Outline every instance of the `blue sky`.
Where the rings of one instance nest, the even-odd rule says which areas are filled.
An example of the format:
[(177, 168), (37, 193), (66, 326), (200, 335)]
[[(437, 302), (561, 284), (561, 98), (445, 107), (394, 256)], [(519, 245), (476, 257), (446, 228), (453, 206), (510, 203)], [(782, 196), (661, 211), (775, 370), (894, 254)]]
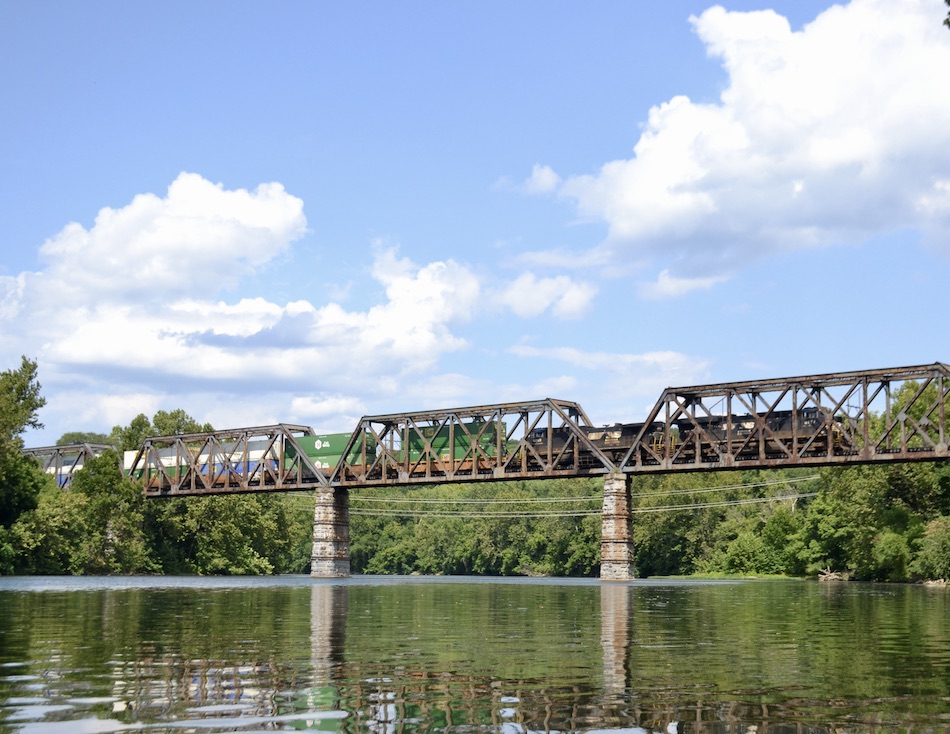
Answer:
[(43, 5), (7, 2), (0, 7), (0, 222), (0, 369), (16, 367), (22, 354), (38, 360), (46, 428), (25, 435), (27, 445), (47, 445), (69, 430), (108, 431), (142, 413), (179, 408), (222, 429), (289, 421), (328, 431), (350, 431), (361, 415), (556, 397), (580, 402), (595, 423), (642, 420), (664, 387), (947, 361), (945, 288), (950, 281), (950, 45), (942, 0), (746, 1), (719, 5), (679, 2), (201, 3)]

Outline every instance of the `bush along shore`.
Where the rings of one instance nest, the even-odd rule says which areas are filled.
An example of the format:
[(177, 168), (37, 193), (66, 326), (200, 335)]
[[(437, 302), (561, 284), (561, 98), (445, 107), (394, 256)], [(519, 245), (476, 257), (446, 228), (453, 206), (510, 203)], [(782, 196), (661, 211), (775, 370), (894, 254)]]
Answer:
[[(950, 461), (932, 463), (768, 472), (748, 471), (633, 477), (632, 496), (636, 572), (639, 577), (704, 574), (807, 576), (875, 581), (938, 581), (950, 578)], [(65, 491), (31, 459), (22, 455), (22, 432), (39, 425), (38, 412), (43, 405), (35, 363), (23, 357), (21, 368), (0, 373), (0, 574), (264, 574), (309, 572), (314, 497), (307, 492), (145, 500), (141, 486), (122, 475), (118, 452), (137, 448), (146, 437), (213, 430), (179, 409), (138, 416), (127, 426), (116, 426), (109, 435), (77, 432), (65, 434), (58, 443), (103, 442), (117, 447), (86, 463)], [(562, 576), (598, 576), (602, 479), (561, 479), (433, 486), (350, 492), (352, 573)]]

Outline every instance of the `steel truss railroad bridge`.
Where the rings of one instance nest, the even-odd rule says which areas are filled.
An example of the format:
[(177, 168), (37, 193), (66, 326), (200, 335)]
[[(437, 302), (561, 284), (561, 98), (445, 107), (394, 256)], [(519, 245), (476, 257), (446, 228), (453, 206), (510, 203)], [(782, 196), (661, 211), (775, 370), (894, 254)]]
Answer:
[[(145, 495), (155, 497), (316, 490), (316, 500), (312, 573), (321, 576), (349, 575), (349, 490), (423, 484), (604, 475), (601, 578), (632, 579), (633, 569), (630, 479), (634, 474), (778, 468), (946, 460), (950, 438), (950, 367), (940, 364), (666, 389), (643, 423), (595, 427), (578, 403), (556, 399), (362, 417), (335, 467), (321, 468), (308, 456), (300, 440), (315, 433), (307, 426), (283, 424), (146, 439), (128, 468), (133, 476), (145, 476)], [(64, 475), (107, 447), (85, 444), (25, 450), (43, 461), (45, 470)]]

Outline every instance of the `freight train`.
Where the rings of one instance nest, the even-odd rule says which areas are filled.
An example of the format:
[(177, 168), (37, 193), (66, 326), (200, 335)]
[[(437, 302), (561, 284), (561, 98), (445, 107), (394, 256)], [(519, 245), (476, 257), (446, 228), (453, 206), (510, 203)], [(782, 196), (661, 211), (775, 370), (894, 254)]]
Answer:
[[(618, 424), (602, 427), (581, 427), (590, 444), (616, 464), (622, 461), (635, 445), (634, 463), (638, 454), (641, 465), (656, 465), (666, 461), (674, 464), (715, 463), (729, 455), (737, 462), (766, 458), (773, 459), (789, 456), (821, 457), (840, 448), (844, 432), (840, 415), (827, 424), (823, 413), (818, 408), (810, 407), (796, 411), (773, 411), (766, 416), (742, 415), (716, 415), (681, 417), (672, 422), (668, 433), (663, 422)], [(571, 428), (563, 427), (553, 431), (550, 453), (572, 451)], [(547, 431), (537, 428), (529, 437), (529, 441), (543, 456), (547, 456)], [(592, 463), (595, 459), (590, 451), (579, 445), (581, 465)]]
[[(251, 440), (241, 445), (233, 443), (221, 445), (212, 455), (203, 450), (192, 464), (174, 447), (151, 449), (148, 460), (135, 463), (140, 454), (136, 450), (124, 452), (123, 465), (126, 475), (145, 482), (146, 489), (159, 488), (164, 480), (181, 481), (191, 470), (207, 479), (210, 486), (225, 481), (226, 475), (252, 477), (268, 472), (273, 474), (297, 465), (298, 447), (316, 469), (329, 476), (343, 457), (352, 434), (348, 432), (294, 437), (296, 444), (285, 442), (282, 449), (276, 448), (272, 439)], [(498, 455), (498, 428), (500, 424), (504, 436), (504, 424), (477, 422), (465, 423), (465, 430), (451, 431), (448, 427), (421, 426), (409, 436), (405, 451), (398, 449), (389, 453), (394, 461), (409, 463), (411, 473), (422, 472), (423, 463), (446, 462), (453, 458), (462, 471), (475, 465), (481, 467)], [(377, 444), (371, 440), (368, 444), (369, 456), (375, 459), (379, 452)], [(361, 446), (351, 452), (350, 464), (358, 463), (357, 454), (363, 450)]]
[[(298, 455), (297, 448), (288, 442), (275, 452), (271, 439), (248, 440), (240, 449), (233, 443), (223, 445), (219, 451), (212, 455), (207, 450), (200, 453), (194, 465), (197, 473), (205, 477), (219, 477), (223, 480), (226, 474), (245, 477), (252, 476), (260, 472), (276, 472), (285, 467), (293, 465)], [(145, 462), (135, 463), (139, 454), (137, 450), (125, 451), (123, 457), (123, 468), (126, 475), (138, 480), (143, 480), (147, 489), (159, 486), (163, 475), (172, 480), (178, 480), (186, 476), (192, 465), (186, 461), (175, 447), (153, 449)], [(296, 442), (315, 468), (329, 475), (340, 461), (351, 433), (296, 436)], [(163, 465), (161, 471), (155, 466), (159, 462)], [(223, 462), (224, 455), (229, 456), (229, 461)], [(276, 457), (282, 454), (282, 461)]]
[[(531, 429), (526, 436), (509, 435), (504, 421), (459, 423), (453, 427), (422, 425), (411, 430), (404, 446), (387, 448), (387, 461), (412, 477), (433, 476), (451, 463), (453, 474), (489, 474), (496, 466), (505, 465), (529, 472), (542, 472), (554, 463), (562, 468), (595, 469), (603, 466), (595, 450), (618, 466), (633, 448), (632, 463), (644, 466), (667, 464), (715, 464), (728, 456), (734, 462), (783, 457), (823, 457), (838, 449), (843, 433), (840, 418), (830, 421), (815, 407), (796, 411), (774, 411), (765, 416), (743, 415), (682, 416), (667, 427), (663, 422), (618, 424), (598, 427), (580, 426), (581, 437), (572, 426)], [(223, 481), (226, 474), (252, 477), (264, 472), (277, 472), (295, 464), (299, 448), (314, 467), (329, 476), (343, 458), (351, 433), (296, 436), (296, 446), (288, 442), (277, 448), (271, 439), (251, 440), (232, 455), (228, 444), (212, 456), (200, 453), (194, 472)], [(144, 480), (147, 489), (162, 483), (161, 473), (175, 481), (192, 469), (182, 461), (174, 448), (154, 449), (147, 469), (141, 464), (133, 468), (138, 451), (124, 452), (125, 473)], [(371, 440), (365, 450), (359, 445), (345, 462), (352, 475), (368, 471), (383, 449)], [(156, 455), (164, 468), (160, 472), (156, 466)], [(221, 461), (222, 454), (230, 457), (226, 464)], [(365, 455), (366, 467), (360, 462)]]

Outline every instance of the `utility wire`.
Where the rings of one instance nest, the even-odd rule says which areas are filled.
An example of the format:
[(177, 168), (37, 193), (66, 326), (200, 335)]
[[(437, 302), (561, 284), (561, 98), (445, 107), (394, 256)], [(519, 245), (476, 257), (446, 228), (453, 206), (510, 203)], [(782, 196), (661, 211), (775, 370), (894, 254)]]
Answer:
[[(523, 518), (546, 517), (584, 517), (601, 515), (602, 511), (554, 512), (451, 512), (420, 510), (400, 510), (350, 509), (349, 514), (361, 516), (457, 518)], [(788, 500), (794, 500), (816, 496), (819, 493), (801, 493), (795, 494), (717, 502), (699, 503), (630, 509), (631, 514), (639, 514), (664, 512), (703, 509), (719, 507), (756, 504)]]
[(772, 480), (756, 483), (729, 485), (708, 488), (692, 489), (680, 489), (655, 492), (631, 494), (631, 498), (642, 498), (662, 496), (690, 494), (697, 494), (738, 489), (765, 487), (790, 484), (814, 480), (821, 477), (818, 475), (812, 475), (804, 477), (783, 479), (781, 480)]
[(670, 511), (697, 509), (701, 509), (739, 505), (743, 505), (756, 504), (775, 501), (792, 500), (817, 496), (817, 492), (811, 493), (802, 493), (760, 498), (751, 498), (718, 502), (699, 503), (658, 507), (637, 508), (631, 509), (631, 514), (640, 514)]
[[(483, 499), (467, 498), (454, 499), (440, 498), (421, 498), (399, 497), (384, 498), (374, 497), (352, 497), (351, 501), (363, 503), (377, 503), (440, 504), (461, 505), (468, 504), (491, 505), (541, 503), (571, 503), (599, 501), (603, 498), (599, 494), (588, 497), (527, 498), (519, 499), (499, 499), (487, 498)], [(766, 481), (762, 482), (721, 486), (708, 488), (672, 490), (657, 492), (631, 494), (631, 499), (649, 498), (674, 495), (699, 494), (737, 489), (768, 487), (809, 481), (819, 478), (819, 474), (805, 477)]]
[(439, 511), (409, 510), (396, 510), (392, 511), (380, 510), (352, 510), (348, 513), (352, 515), (369, 516), (455, 518), (524, 518), (547, 517), (582, 517), (600, 515), (602, 511), (558, 512), (492, 512), (488, 513), (468, 512), (459, 512), (455, 513)]
[(477, 499), (467, 498), (459, 499), (391, 498), (353, 497), (353, 501), (373, 503), (412, 503), (435, 504), (505, 504), (579, 502), (601, 501), (601, 495), (594, 495), (589, 497), (563, 498), (535, 498), (513, 499)]

